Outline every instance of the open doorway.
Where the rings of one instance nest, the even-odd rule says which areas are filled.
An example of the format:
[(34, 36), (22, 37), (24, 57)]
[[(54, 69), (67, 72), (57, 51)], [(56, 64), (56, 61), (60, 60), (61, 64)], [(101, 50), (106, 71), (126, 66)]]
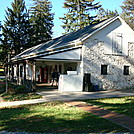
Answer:
[(47, 83), (48, 81), (48, 67), (42, 68), (41, 66), (40, 71), (40, 79), (41, 77), (40, 82)]

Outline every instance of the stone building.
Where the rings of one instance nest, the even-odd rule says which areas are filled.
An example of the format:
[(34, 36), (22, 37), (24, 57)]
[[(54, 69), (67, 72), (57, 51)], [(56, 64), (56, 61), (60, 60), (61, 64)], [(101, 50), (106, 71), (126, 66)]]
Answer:
[(82, 75), (89, 74), (90, 77), (89, 80), (93, 85), (98, 86), (99, 89), (103, 89), (107, 90), (112, 89), (117, 89), (130, 88), (134, 86), (134, 32), (127, 24), (124, 20), (117, 16), (86, 27), (77, 31), (51, 40), (45, 43), (40, 44), (36, 46), (26, 50), (20, 54), (16, 56), (7, 64), (8, 68), (13, 68), (8, 70), (8, 75), (19, 84), (25, 84), (29, 86), (34, 89), (37, 81), (46, 83), (50, 82), (50, 78), (52, 70), (55, 69), (61, 74), (66, 74), (67, 70), (77, 71), (77, 75)]

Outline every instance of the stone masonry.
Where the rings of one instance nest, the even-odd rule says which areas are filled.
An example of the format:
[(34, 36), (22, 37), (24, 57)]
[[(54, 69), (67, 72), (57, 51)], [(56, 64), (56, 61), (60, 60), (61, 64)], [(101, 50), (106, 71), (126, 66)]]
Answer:
[[(119, 55), (105, 54), (105, 50), (104, 49), (105, 43), (103, 42), (98, 41), (94, 43), (92, 43), (91, 44), (90, 39), (86, 41), (83, 49), (83, 59), (84, 73), (90, 73), (91, 75), (91, 81), (93, 84), (94, 85), (98, 85), (100, 89), (110, 90), (111, 89), (123, 89), (130, 88), (134, 87), (134, 56), (131, 50), (131, 54), (126, 55), (128, 56), (123, 55)], [(101, 75), (101, 65), (107, 65), (107, 75)], [(124, 66), (129, 66), (129, 75), (125, 75), (123, 74), (124, 68)]]

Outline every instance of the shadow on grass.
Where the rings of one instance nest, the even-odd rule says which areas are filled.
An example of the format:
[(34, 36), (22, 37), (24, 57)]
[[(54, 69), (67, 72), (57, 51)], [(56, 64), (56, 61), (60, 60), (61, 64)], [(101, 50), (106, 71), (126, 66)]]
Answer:
[(0, 130), (4, 130), (17, 132), (21, 131), (30, 132), (42, 132), (40, 133), (47, 132), (52, 132), (50, 133), (57, 132), (75, 132), (79, 133), (84, 132), (92, 133), (93, 132), (99, 133), (110, 132), (128, 132), (128, 130), (113, 124), (104, 119), (100, 118), (97, 116), (88, 113), (73, 107), (68, 107), (61, 103), (50, 103), (42, 103), (44, 104), (30, 105), (18, 107), (1, 109), (0, 118), (1, 125)]
[(134, 97), (123, 97), (119, 98), (108, 98), (100, 99), (84, 100), (84, 101), (91, 104), (96, 105), (100, 107), (102, 107), (109, 110), (117, 112), (123, 114), (127, 115), (131, 117), (134, 117)]

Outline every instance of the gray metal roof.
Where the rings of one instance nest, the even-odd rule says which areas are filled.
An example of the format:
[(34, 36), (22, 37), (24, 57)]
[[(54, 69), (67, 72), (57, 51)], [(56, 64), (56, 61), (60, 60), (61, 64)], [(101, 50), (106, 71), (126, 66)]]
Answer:
[(36, 55), (35, 57), (39, 56), (38, 55), (38, 54), (43, 53), (45, 54), (46, 51), (53, 50), (57, 48), (59, 48), (65, 46), (71, 46), (69, 45), (80, 41), (85, 38), (90, 34), (91, 34), (95, 31), (99, 29), (105, 25), (109, 24), (108, 23), (113, 21), (117, 17), (113, 17), (115, 18), (112, 18), (102, 21), (98, 23), (93, 24), (85, 27), (85, 28), (80, 29), (76, 31), (59, 37), (51, 40), (45, 43), (43, 43), (28, 49), (18, 55), (13, 58), (12, 59), (12, 60), (16, 60), (23, 59), (25, 57), (30, 58), (31, 55)]

